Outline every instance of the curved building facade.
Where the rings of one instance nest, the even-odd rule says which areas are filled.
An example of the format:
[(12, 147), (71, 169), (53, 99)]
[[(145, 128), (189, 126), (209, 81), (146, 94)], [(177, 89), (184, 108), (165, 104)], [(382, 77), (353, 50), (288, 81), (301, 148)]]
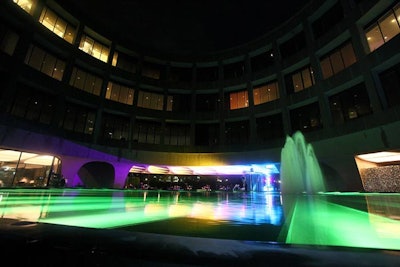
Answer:
[[(117, 42), (94, 25), (86, 25), (84, 18), (70, 12), (52, 0), (9, 0), (0, 2), (0, 74), (2, 85), (1, 96), (0, 149), (49, 155), (62, 162), (55, 168), (49, 163), (33, 175), (49, 179), (52, 172), (67, 177), (67, 186), (111, 187), (124, 188), (129, 173), (182, 174), (193, 174), (193, 167), (273, 164), (279, 169), (281, 151), (287, 137), (300, 130), (313, 146), (326, 180), (327, 190), (348, 191), (361, 191), (366, 189), (365, 180), (388, 167), (396, 171), (400, 129), (399, 117), (400, 97), (400, 5), (398, 1), (341, 0), (333, 1), (311, 1), (288, 21), (257, 39), (238, 47), (204, 55), (178, 56), (136, 50), (128, 45)], [(20, 180), (15, 178), (27, 166), (18, 158), (6, 186), (15, 186)], [(4, 166), (13, 161), (4, 157), (0, 160)]]

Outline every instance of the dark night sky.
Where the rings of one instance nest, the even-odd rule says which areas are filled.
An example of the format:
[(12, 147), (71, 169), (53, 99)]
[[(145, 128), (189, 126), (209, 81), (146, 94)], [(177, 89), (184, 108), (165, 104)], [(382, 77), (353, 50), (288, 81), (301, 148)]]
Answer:
[(182, 55), (208, 53), (234, 47), (255, 39), (285, 21), (305, 5), (310, 0), (281, 0), (277, 1), (261, 0), (153, 0), (114, 0), (110, 1), (88, 0), (56, 0), (62, 6), (80, 18), (86, 18), (85, 24), (92, 28), (97, 32), (113, 40), (120, 41), (124, 46), (162, 53)]

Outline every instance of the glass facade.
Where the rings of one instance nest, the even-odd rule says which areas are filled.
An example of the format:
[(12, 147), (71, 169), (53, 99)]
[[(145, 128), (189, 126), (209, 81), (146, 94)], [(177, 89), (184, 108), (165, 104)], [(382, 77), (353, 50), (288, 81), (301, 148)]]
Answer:
[(60, 181), (61, 176), (60, 171), (61, 162), (59, 158), (53, 156), (6, 149), (0, 149), (0, 160), (1, 164), (0, 171), (0, 187), (36, 187), (61, 186)]
[(37, 3), (37, 0), (13, 0), (14, 4), (15, 3), (24, 10), (28, 13), (32, 13), (34, 9), (34, 7)]
[(66, 41), (72, 44), (74, 40), (76, 34), (76, 30), (75, 27), (60, 17), (53, 11), (49, 8), (45, 7), (42, 12), (40, 17), (39, 22), (47, 28), (58, 36), (62, 38)]
[(248, 92), (247, 90), (245, 91), (234, 92), (229, 94), (230, 104), (230, 110), (245, 108), (249, 106)]
[(103, 44), (90, 36), (86, 34), (83, 34), (80, 41), (79, 49), (95, 58), (100, 60), (104, 62), (108, 62), (109, 52), (109, 47), (104, 44)]
[(47, 75), (51, 77), (60, 81), (62, 80), (65, 67), (65, 61), (59, 59), (42, 49), (36, 46), (31, 45), (26, 56), (25, 61), (26, 64)]
[(278, 84), (275, 80), (275, 82), (271, 82), (267, 84), (255, 87), (253, 90), (254, 105), (257, 105), (273, 101), (279, 98), (279, 91)]
[(320, 63), (323, 75), (325, 79), (330, 77), (335, 74), (348, 67), (356, 62), (356, 59), (353, 47), (351, 43), (347, 43), (332, 51), (326, 56), (322, 58)]
[(369, 45), (370, 51), (373, 51), (381, 46), (390, 40), (395, 36), (400, 33), (400, 4), (398, 4), (392, 8), (388, 11), (382, 16), (372, 23), (365, 31), (367, 40)]
[(121, 85), (117, 83), (109, 82), (107, 87), (106, 92), (105, 98), (114, 101), (129, 105), (133, 105), (134, 91), (134, 89), (132, 89), (123, 85)]
[(70, 81), (70, 85), (74, 87), (89, 93), (92, 94), (99, 96), (101, 92), (102, 82), (103, 84), (103, 79), (99, 76), (95, 75), (74, 66)]

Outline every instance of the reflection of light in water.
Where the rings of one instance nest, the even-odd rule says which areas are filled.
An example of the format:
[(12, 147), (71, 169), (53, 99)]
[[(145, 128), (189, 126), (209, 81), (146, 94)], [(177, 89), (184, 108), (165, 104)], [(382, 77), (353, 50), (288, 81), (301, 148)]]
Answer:
[(168, 211), (168, 216), (171, 217), (186, 217), (190, 215), (191, 211), (191, 207), (188, 205), (176, 204), (172, 204), (174, 205), (170, 205)]
[[(173, 195), (171, 204), (162, 199), (158, 193), (156, 201), (153, 204), (148, 192), (144, 192), (142, 201), (123, 201), (119, 191), (110, 198), (106, 197), (81, 197), (65, 198), (57, 196), (53, 197), (49, 195), (39, 200), (33, 199), (31, 205), (7, 209), (7, 217), (23, 220), (29, 220), (47, 222), (55, 222), (57, 217), (62, 224), (75, 225), (81, 225), (91, 227), (95, 227), (102, 224), (109, 226), (121, 224), (122, 225), (126, 224), (129, 219), (128, 215), (122, 216), (121, 213), (135, 214), (143, 219), (139, 220), (132, 220), (132, 225), (136, 221), (143, 222), (157, 219), (165, 219), (169, 217), (187, 217), (219, 221), (223, 220), (226, 221), (246, 222), (263, 220), (263, 214), (258, 211), (256, 207), (246, 206), (241, 203), (229, 202), (229, 197), (225, 195), (219, 204), (213, 203), (198, 203), (179, 204), (179, 198), (177, 194)], [(114, 222), (100, 218), (106, 215), (115, 216), (121, 220), (120, 222)], [(84, 212), (89, 211), (95, 214), (89, 215), (77, 216), (74, 212)], [(27, 203), (26, 199), (21, 203)], [(265, 211), (266, 213), (271, 207)], [(128, 219), (120, 219), (125, 217)]]
[(369, 213), (369, 219), (371, 223), (374, 227), (377, 233), (380, 237), (389, 238), (395, 238), (400, 239), (400, 203), (396, 202), (395, 195), (390, 194), (380, 195), (374, 194), (370, 196), (366, 196), (366, 200)]
[(156, 215), (162, 213), (167, 211), (165, 210), (167, 210), (165, 206), (158, 204), (147, 204), (146, 206), (145, 204), (144, 213), (146, 215), (150, 215), (148, 216)]
[(22, 221), (26, 221), (37, 222), (39, 219), (41, 215), (41, 207), (39, 206), (25, 206), (23, 207), (13, 207), (8, 209), (5, 216), (4, 214), (3, 216), (4, 218), (15, 219)]
[[(285, 216), (292, 218), (288, 224), (289, 228), (285, 242), (291, 244), (329, 245), (336, 246), (370, 248), (375, 248), (400, 249), (400, 239), (395, 236), (381, 236), (377, 233), (383, 225), (374, 225), (369, 218), (371, 216), (378, 217), (367, 212), (328, 202), (325, 199), (311, 196), (299, 196), (293, 203), (292, 213)], [(400, 227), (400, 222), (391, 221), (398, 227)], [(390, 220), (385, 218), (386, 223)]]
[(214, 209), (212, 204), (204, 203), (195, 203), (192, 208), (191, 212), (190, 217), (192, 217), (200, 219), (215, 219)]
[[(400, 217), (400, 203), (399, 194), (393, 194), (393, 199), (366, 198), (363, 194), (350, 194), (355, 200), (344, 202), (350, 206), (339, 205), (335, 198), (346, 194), (294, 195), (290, 198), (286, 195), (259, 193), (232, 193), (228, 195), (211, 192), (207, 195), (194, 193), (188, 194), (181, 192), (178, 197), (170, 192), (137, 192), (132, 194), (110, 191), (106, 193), (100, 190), (47, 190), (41, 194), (31, 195), (34, 190), (11, 190), (17, 193), (0, 193), (0, 210), (2, 218), (9, 218), (47, 223), (93, 228), (116, 228), (158, 222), (163, 223), (169, 219), (186, 218), (183, 222), (189, 226), (196, 220), (196, 228), (200, 228), (207, 224), (218, 224), (222, 230), (225, 226), (241, 225), (235, 229), (244, 237), (249, 229), (258, 229), (251, 226), (260, 225), (263, 231), (282, 231), (275, 241), (291, 244), (327, 245), (351, 247), (361, 247), (389, 249), (400, 249), (400, 221), (395, 219)], [(352, 202), (356, 206), (362, 208), (351, 208)], [(199, 222), (205, 218), (206, 223)], [(71, 192), (65, 194), (59, 192)]]
[(270, 216), (270, 223), (274, 225), (280, 225), (282, 222), (282, 209), (281, 209), (277, 207), (281, 207), (281, 202), (278, 203), (278, 206), (275, 202), (274, 204), (274, 200), (278, 199), (279, 201), (281, 200), (280, 197), (278, 198), (275, 196), (270, 194), (266, 194), (268, 195), (265, 195), (266, 201), (265, 210), (265, 214)]

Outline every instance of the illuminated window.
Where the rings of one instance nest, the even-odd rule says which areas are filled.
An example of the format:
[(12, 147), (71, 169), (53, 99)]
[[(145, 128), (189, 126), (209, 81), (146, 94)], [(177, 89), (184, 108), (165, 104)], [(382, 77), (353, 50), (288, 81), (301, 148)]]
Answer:
[(310, 66), (308, 66), (293, 73), (285, 76), (285, 81), (286, 87), (288, 94), (289, 94), (301, 91), (315, 84), (315, 80), (314, 77), (313, 72)]
[(14, 4), (15, 3), (28, 13), (31, 14), (33, 13), (33, 9), (32, 7), (36, 5), (37, 1), (38, 0), (13, 0)]
[(112, 66), (115, 66), (113, 67), (117, 66), (118, 58), (118, 53), (116, 50), (113, 54), (112, 63), (111, 61)]
[(154, 93), (145, 91), (139, 91), (138, 100), (137, 106), (139, 107), (157, 110), (163, 110), (163, 104), (164, 96), (161, 94)]
[(33, 45), (31, 45), (26, 56), (25, 61), (26, 64), (32, 67), (53, 78), (61, 81), (64, 73), (65, 66), (65, 62), (48, 53), (42, 49)]
[(246, 90), (243, 91), (235, 92), (229, 94), (230, 102), (230, 110), (245, 108), (246, 108), (249, 106), (248, 95), (248, 91)]
[(321, 59), (321, 67), (324, 79), (328, 78), (333, 75), (341, 71), (356, 62), (356, 58), (352, 44), (350, 42), (336, 49), (331, 52), (326, 56)]
[(103, 80), (98, 76), (92, 74), (78, 68), (74, 67), (73, 70), (70, 81), (70, 85), (74, 87), (92, 94), (99, 96), (101, 91), (101, 88)]
[(366, 29), (366, 36), (369, 46), (371, 52), (378, 48), (398, 34), (400, 33), (400, 4), (397, 4), (394, 8), (390, 10), (381, 17), (374, 23)]
[(74, 38), (76, 29), (71, 25), (61, 18), (54, 12), (48, 8), (46, 7), (45, 7), (42, 12), (40, 17), (39, 22), (47, 28), (58, 36), (70, 43), (73, 43)]
[(114, 101), (119, 102), (124, 104), (133, 105), (134, 89), (129, 88), (125, 86), (113, 82), (109, 82), (107, 87), (106, 94), (105, 98)]
[(62, 161), (58, 158), (50, 155), (38, 154), (13, 150), (0, 149), (0, 160), (2, 163), (0, 169), (0, 178), (3, 187), (45, 187), (49, 181), (52, 170), (59, 174), (59, 167)]
[(276, 81), (274, 82), (263, 85), (255, 87), (253, 90), (254, 105), (257, 105), (279, 99), (279, 93), (278, 84)]
[(109, 47), (84, 34), (83, 34), (80, 42), (79, 49), (92, 56), (104, 62), (107, 62), (109, 54)]

